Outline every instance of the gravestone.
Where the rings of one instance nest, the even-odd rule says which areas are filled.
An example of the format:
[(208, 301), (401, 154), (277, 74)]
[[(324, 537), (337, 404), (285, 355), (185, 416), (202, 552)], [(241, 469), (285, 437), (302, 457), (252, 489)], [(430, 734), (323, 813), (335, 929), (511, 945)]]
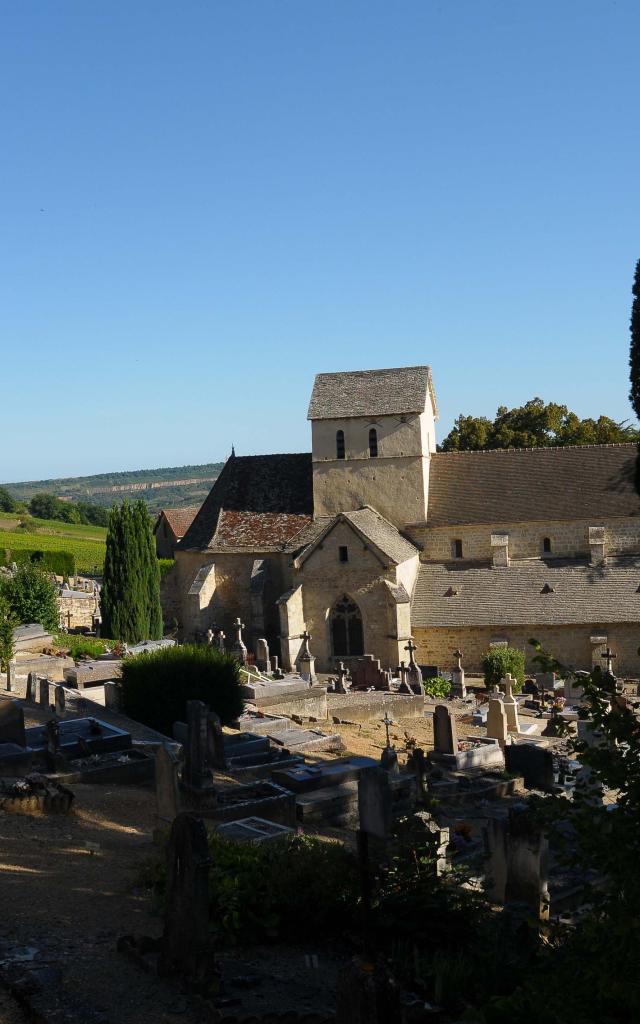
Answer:
[(32, 671), (28, 673), (27, 679), (26, 700), (29, 703), (36, 703), (38, 698), (38, 680), (37, 673)]
[(511, 808), (509, 812), (509, 834), (507, 852), (507, 873), (505, 891), (505, 902), (523, 903), (527, 905), (537, 919), (548, 920), (550, 899), (548, 889), (548, 840), (536, 824), (525, 804)]
[(6, 688), (8, 692), (12, 692), (15, 688), (16, 672), (16, 666), (15, 662), (9, 661), (7, 665), (7, 679)]
[(120, 685), (114, 681), (106, 681), (104, 684), (104, 691), (105, 707), (116, 712), (120, 710)]
[(212, 646), (214, 641), (214, 634), (213, 629), (209, 628), (206, 633), (206, 642), (208, 646)]
[(399, 774), (399, 766), (397, 754), (395, 749), (390, 742), (390, 727), (393, 723), (392, 718), (391, 720), (386, 712), (382, 721), (385, 727), (386, 733), (386, 745), (382, 753), (380, 761), (380, 766), (388, 773), (396, 775)]
[(529, 788), (542, 789), (546, 791), (552, 791), (554, 783), (553, 755), (552, 751), (536, 744), (520, 743), (505, 747), (504, 753), (506, 771), (523, 776), (525, 786)]
[(267, 640), (263, 638), (259, 638), (256, 642), (256, 666), (260, 672), (265, 673), (269, 672), (270, 666), (270, 662), (269, 649)]
[(273, 679), (278, 680), (282, 680), (285, 678), (284, 673), (279, 666), (279, 660), (278, 656), (273, 655), (270, 659), (272, 674)]
[(417, 645), (415, 645), (412, 638), (409, 638), (408, 642), (404, 649), (409, 652), (409, 664), (406, 673), (405, 679), (413, 694), (424, 696), (425, 692), (423, 681), (422, 672), (415, 660), (414, 654), (417, 649)]
[[(588, 764), (582, 764), (576, 776), (575, 795), (596, 806), (602, 803), (605, 791), (603, 785), (593, 774), (593, 770)], [(588, 747), (597, 747), (603, 745), (605, 738), (601, 730), (595, 729), (593, 720), (589, 719), (578, 720), (577, 728), (578, 741), (585, 743)]]
[(49, 709), (50, 705), (50, 692), (49, 694), (50, 686), (49, 679), (46, 677), (38, 677), (39, 697), (39, 702), (40, 706)]
[(392, 824), (392, 796), (389, 784), (389, 774), (381, 768), (375, 767), (361, 769), (358, 781), (358, 803), (360, 830), (381, 840), (386, 840), (389, 836)]
[(458, 751), (457, 728), (455, 719), (449, 708), (441, 703), (435, 706), (434, 715), (434, 748), (436, 753), (451, 754), (456, 754)]
[(167, 745), (163, 745), (158, 748), (155, 757), (155, 775), (156, 815), (157, 829), (159, 833), (170, 827), (180, 811), (180, 804), (178, 782), (178, 774), (179, 760), (176, 754)]
[(348, 690), (346, 682), (348, 673), (343, 662), (339, 662), (337, 676), (334, 686), (334, 693), (343, 694), (347, 694)]
[(207, 749), (207, 761), (208, 765), (219, 770), (225, 770), (227, 766), (226, 758), (224, 748), (224, 739), (220, 717), (214, 712), (209, 711), (207, 715), (207, 736), (208, 740)]
[(315, 657), (310, 653), (309, 642), (312, 638), (306, 629), (300, 638), (303, 640), (303, 646), (298, 661), (300, 677), (312, 687), (318, 681), (315, 672)]
[(232, 655), (243, 665), (247, 665), (247, 649), (242, 637), (242, 631), (245, 627), (240, 618), (237, 618), (234, 624), (234, 627), (236, 631), (236, 639), (231, 649)]
[(503, 685), (505, 690), (505, 695), (503, 699), (503, 706), (506, 714), (507, 726), (507, 730), (511, 732), (519, 733), (520, 729), (519, 725), (518, 708), (517, 702), (514, 696), (513, 689), (516, 680), (512, 677), (511, 673), (507, 673), (501, 681), (501, 685)]
[(55, 706), (56, 714), (61, 716), (65, 714), (66, 697), (64, 687), (60, 685), (55, 685)]
[(207, 709), (202, 701), (193, 700), (187, 702), (187, 741), (185, 751), (185, 783), (196, 789), (212, 786), (211, 772), (207, 762), (207, 756), (209, 748), (209, 727), (207, 717)]
[(209, 883), (210, 857), (206, 831), (203, 821), (191, 813), (180, 813), (172, 824), (167, 853), (167, 885), (164, 921), (159, 968), (161, 975), (179, 974), (193, 986), (205, 990), (214, 970), (213, 953), (210, 936), (209, 908), (210, 904)]
[(495, 698), (489, 700), (486, 729), (487, 737), (496, 739), (503, 750), (505, 746), (508, 734), (507, 719), (502, 700)]
[(224, 654), (226, 652), (226, 648), (225, 644), (226, 636), (224, 632), (221, 629), (216, 631), (214, 638), (214, 644), (220, 652)]
[(363, 690), (372, 689), (383, 691), (388, 691), (390, 687), (390, 673), (382, 669), (380, 661), (370, 654), (365, 654), (351, 666), (352, 690)]
[(457, 697), (462, 699), (466, 699), (465, 673), (462, 667), (462, 661), (463, 655), (459, 648), (452, 653), (456, 660), (456, 665), (452, 671), (452, 694)]
[(22, 747), (26, 746), (24, 718), (24, 714), (21, 705), (15, 700), (12, 699), (0, 702), (0, 743), (12, 743)]

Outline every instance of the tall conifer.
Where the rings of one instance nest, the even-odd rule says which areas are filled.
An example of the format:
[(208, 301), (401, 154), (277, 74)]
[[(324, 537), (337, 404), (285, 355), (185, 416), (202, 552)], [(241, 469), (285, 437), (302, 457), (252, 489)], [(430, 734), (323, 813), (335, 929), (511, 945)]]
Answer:
[(110, 638), (132, 643), (147, 639), (156, 639), (162, 637), (162, 618), (159, 594), (159, 571), (149, 519), (144, 502), (139, 502), (133, 507), (125, 500), (120, 507), (114, 506), (109, 516), (102, 596), (103, 633)]
[[(630, 351), (630, 378), (631, 384), (630, 399), (636, 414), (640, 420), (640, 259), (636, 265), (634, 282), (632, 290), (633, 298), (630, 327), (631, 338)], [(635, 483), (636, 489), (640, 494), (640, 445), (636, 462), (636, 476)]]

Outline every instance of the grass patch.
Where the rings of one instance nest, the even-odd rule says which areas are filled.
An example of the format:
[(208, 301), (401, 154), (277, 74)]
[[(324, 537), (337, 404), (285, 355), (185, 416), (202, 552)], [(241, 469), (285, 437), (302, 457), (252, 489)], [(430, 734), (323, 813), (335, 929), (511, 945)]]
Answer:
[(81, 635), (58, 634), (54, 635), (54, 645), (56, 649), (66, 651), (75, 661), (85, 658), (95, 660), (114, 646), (116, 642), (101, 638), (87, 637)]

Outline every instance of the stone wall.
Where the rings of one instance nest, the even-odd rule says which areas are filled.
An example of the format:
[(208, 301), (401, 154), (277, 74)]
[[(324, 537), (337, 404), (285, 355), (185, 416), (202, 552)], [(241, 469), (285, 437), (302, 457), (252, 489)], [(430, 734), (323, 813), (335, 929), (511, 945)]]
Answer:
[(562, 663), (579, 670), (590, 670), (593, 664), (599, 662), (602, 645), (591, 643), (591, 636), (605, 637), (616, 655), (615, 672), (633, 677), (640, 676), (640, 657), (637, 652), (640, 644), (640, 625), (628, 624), (615, 624), (607, 626), (580, 625), (543, 627), (538, 626), (474, 627), (443, 629), (415, 629), (415, 638), (418, 648), (416, 658), (420, 664), (436, 665), (449, 672), (456, 664), (451, 652), (458, 648), (464, 653), (463, 665), (467, 672), (480, 672), (482, 660), (492, 641), (506, 640), (509, 645), (524, 650), (527, 670), (534, 673), (537, 669), (532, 660), (536, 652), (527, 642), (532, 638), (537, 640)]
[(92, 629), (94, 624), (95, 618), (99, 611), (98, 604), (93, 594), (85, 593), (80, 591), (76, 592), (65, 591), (57, 597), (61, 625), (69, 629), (83, 628)]

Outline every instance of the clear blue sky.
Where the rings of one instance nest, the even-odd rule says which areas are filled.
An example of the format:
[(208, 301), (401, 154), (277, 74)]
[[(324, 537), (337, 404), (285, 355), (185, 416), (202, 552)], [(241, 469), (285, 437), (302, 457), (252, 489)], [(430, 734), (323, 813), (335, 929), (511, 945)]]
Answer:
[(0, 481), (217, 461), (235, 444), (238, 454), (309, 449), (307, 403), (315, 371), (430, 363), (441, 408), (440, 437), (460, 412), (493, 415), (498, 404), (519, 404), (534, 395), (565, 402), (582, 415), (631, 416), (627, 396), (628, 325), (634, 264), (640, 256), (639, 3), (635, 0), (223, 0), (115, 0), (0, 3), (0, 339)]

